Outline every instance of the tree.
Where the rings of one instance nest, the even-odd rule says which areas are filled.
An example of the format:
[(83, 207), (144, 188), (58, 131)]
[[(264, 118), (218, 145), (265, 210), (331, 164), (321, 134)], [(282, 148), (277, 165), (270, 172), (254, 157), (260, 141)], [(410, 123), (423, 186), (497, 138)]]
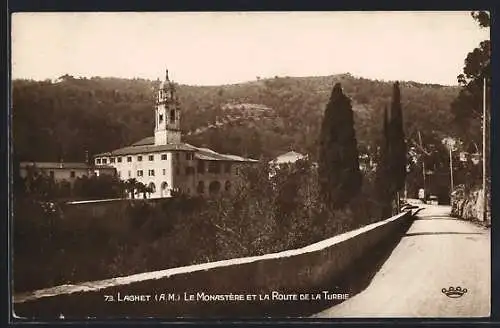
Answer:
[(389, 121), (388, 122), (388, 133), (390, 148), (390, 158), (391, 156), (390, 164), (391, 174), (393, 178), (392, 181), (392, 192), (396, 193), (404, 188), (406, 174), (407, 160), (407, 153), (404, 130), (403, 129), (403, 123), (400, 88), (398, 82), (395, 82), (393, 89), (393, 96)]
[(139, 182), (134, 178), (129, 178), (131, 179), (126, 180), (125, 185), (125, 190), (131, 195), (131, 199), (134, 199), (135, 197), (135, 193), (137, 186)]
[(339, 209), (344, 207), (360, 190), (362, 177), (360, 172), (356, 137), (355, 134), (353, 116), (351, 101), (348, 97), (344, 95), (340, 83), (336, 83), (332, 91), (329, 102), (326, 107), (321, 129), (320, 140), (319, 160), (318, 167), (320, 189), (322, 197), (327, 206), (333, 209)]
[[(480, 127), (482, 117), (483, 85), (484, 77), (488, 82), (491, 78), (491, 66), (490, 62), (491, 54), (491, 47), (490, 40), (485, 40), (480, 43), (478, 47), (469, 52), (464, 62), (463, 73), (457, 77), (458, 82), (462, 87), (457, 98), (451, 103), (451, 110), (454, 116), (458, 135), (463, 140), (470, 143), (479, 143), (481, 138)], [(470, 14), (478, 23), (481, 28), (488, 28), (490, 25), (490, 14), (485, 11), (475, 11)], [(490, 106), (487, 103), (487, 110)]]
[(398, 81), (393, 85), (393, 97), (390, 111), (386, 107), (384, 111), (383, 130), (383, 141), (381, 147), (381, 157), (377, 173), (377, 186), (379, 198), (383, 209), (381, 214), (384, 216), (390, 215), (389, 205), (400, 190), (403, 189), (405, 183), (407, 164), (407, 151), (403, 127), (403, 123), (400, 91)]

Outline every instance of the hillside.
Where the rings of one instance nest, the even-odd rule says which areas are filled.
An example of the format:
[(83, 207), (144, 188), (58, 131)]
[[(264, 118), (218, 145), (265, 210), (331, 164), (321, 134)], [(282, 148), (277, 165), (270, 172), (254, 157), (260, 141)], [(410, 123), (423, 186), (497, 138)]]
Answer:
[[(323, 113), (332, 85), (336, 82), (341, 82), (345, 92), (353, 101), (358, 142), (361, 149), (376, 144), (381, 128), (381, 114), (384, 107), (390, 104), (392, 83), (353, 77), (348, 74), (320, 77), (278, 77), (231, 85), (211, 86), (198, 86), (178, 85), (178, 90), (182, 108), (181, 124), (186, 142), (209, 147), (221, 152), (249, 156), (257, 158), (274, 156), (292, 148), (297, 151), (315, 154), (316, 142)], [(62, 157), (65, 161), (80, 161), (84, 159), (86, 149), (91, 154), (107, 151), (129, 144), (153, 134), (153, 92), (158, 81), (135, 79), (101, 78), (80, 79), (66, 75), (56, 82), (19, 80), (13, 81), (12, 95), (14, 148), (20, 160), (57, 161)], [(406, 135), (414, 139), (419, 129), (425, 138), (432, 138), (432, 134), (445, 135), (449, 133), (451, 121), (450, 104), (458, 93), (458, 88), (410, 82), (402, 82), (401, 87)]]

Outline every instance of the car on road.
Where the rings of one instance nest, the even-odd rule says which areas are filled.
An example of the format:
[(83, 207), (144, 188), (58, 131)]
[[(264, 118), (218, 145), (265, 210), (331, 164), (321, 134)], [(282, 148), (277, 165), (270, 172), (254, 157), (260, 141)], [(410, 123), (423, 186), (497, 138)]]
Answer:
[(438, 197), (434, 195), (430, 195), (428, 200), (427, 203), (433, 205), (437, 205), (439, 204)]

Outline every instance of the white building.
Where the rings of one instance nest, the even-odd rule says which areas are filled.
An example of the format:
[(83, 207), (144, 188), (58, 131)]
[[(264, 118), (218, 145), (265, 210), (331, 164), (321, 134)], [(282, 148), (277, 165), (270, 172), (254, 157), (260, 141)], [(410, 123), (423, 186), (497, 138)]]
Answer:
[(95, 165), (112, 166), (116, 168), (118, 176), (124, 181), (133, 178), (152, 188), (151, 198), (170, 197), (174, 189), (189, 195), (200, 195), (211, 194), (231, 190), (231, 185), (237, 177), (241, 165), (257, 162), (256, 160), (244, 158), (234, 155), (220, 154), (210, 149), (197, 147), (181, 142), (181, 132), (180, 127), (181, 109), (174, 85), (169, 79), (167, 69), (165, 81), (161, 85), (156, 95), (154, 135), (143, 139), (129, 146), (93, 156)]
[(306, 157), (306, 155), (293, 151), (289, 151), (291, 152), (288, 152), (278, 156), (269, 163), (272, 164), (276, 164), (278, 165), (288, 163), (294, 163), (298, 160), (307, 158)]
[(84, 176), (88, 177), (93, 175), (98, 176), (101, 174), (114, 175), (117, 173), (113, 167), (102, 165), (98, 167), (91, 166), (85, 163), (75, 162), (21, 162), (19, 166), (19, 173), (21, 178), (26, 178), (30, 173), (30, 171), (35, 175), (39, 173), (44, 174), (48, 177), (52, 178), (56, 182), (66, 181), (73, 185), (77, 178), (81, 178)]

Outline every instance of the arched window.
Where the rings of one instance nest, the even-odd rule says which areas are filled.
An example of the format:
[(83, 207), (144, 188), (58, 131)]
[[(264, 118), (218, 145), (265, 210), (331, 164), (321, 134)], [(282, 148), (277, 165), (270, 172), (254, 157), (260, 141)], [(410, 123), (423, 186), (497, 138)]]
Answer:
[(162, 182), (161, 187), (162, 190), (166, 190), (168, 186), (168, 183), (166, 182)]
[(209, 193), (212, 194), (216, 194), (220, 191), (221, 185), (219, 181), (212, 181), (209, 185)]
[(225, 184), (225, 191), (229, 191), (231, 188), (231, 183), (230, 181), (226, 181)]
[(205, 189), (204, 183), (203, 181), (199, 181), (197, 188), (197, 192), (200, 194), (203, 194), (204, 193), (204, 189)]
[(154, 183), (152, 182), (150, 182), (148, 186), (150, 188), (150, 192), (153, 193), (157, 192), (156, 191), (156, 188)]

